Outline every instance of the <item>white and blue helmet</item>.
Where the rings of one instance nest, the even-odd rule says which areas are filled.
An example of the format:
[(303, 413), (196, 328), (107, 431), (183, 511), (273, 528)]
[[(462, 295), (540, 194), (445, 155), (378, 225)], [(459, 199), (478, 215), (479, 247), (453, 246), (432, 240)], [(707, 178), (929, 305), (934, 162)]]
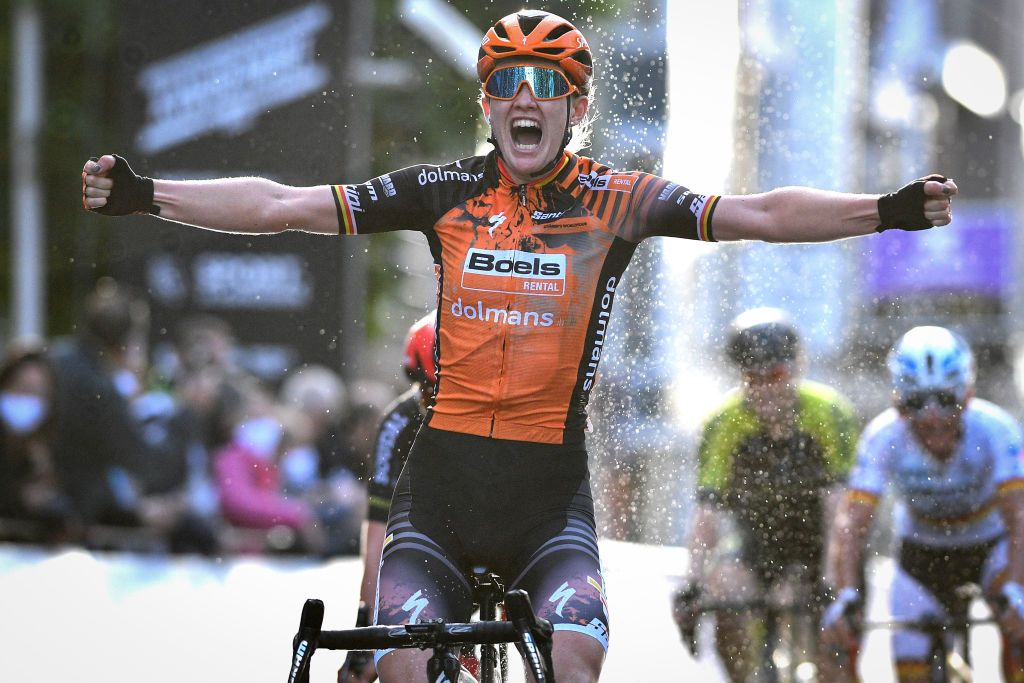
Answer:
[(897, 401), (902, 402), (909, 396), (926, 392), (952, 392), (962, 401), (966, 400), (967, 393), (973, 387), (975, 376), (974, 358), (971, 349), (962, 337), (946, 328), (935, 326), (918, 326), (906, 332), (896, 344), (888, 356), (887, 363)]

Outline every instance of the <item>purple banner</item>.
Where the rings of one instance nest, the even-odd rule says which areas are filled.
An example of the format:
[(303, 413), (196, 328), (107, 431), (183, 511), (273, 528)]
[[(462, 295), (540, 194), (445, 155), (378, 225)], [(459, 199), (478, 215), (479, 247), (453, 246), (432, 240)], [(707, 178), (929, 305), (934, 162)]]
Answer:
[(973, 294), (1003, 299), (1009, 297), (1014, 280), (1014, 263), (1013, 227), (1017, 216), (1007, 204), (996, 202), (954, 201), (954, 222), (947, 227), (919, 232), (891, 230), (867, 240), (864, 264), (866, 294), (871, 298), (890, 299), (909, 295)]

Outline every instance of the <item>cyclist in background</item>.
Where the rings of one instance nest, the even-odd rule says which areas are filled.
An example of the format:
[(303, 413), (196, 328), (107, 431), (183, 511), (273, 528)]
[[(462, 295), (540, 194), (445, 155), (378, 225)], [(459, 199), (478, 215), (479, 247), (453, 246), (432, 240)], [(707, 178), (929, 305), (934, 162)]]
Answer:
[[(691, 559), (689, 577), (676, 600), (703, 595), (713, 601), (756, 600), (783, 588), (793, 592), (817, 625), (824, 597), (823, 554), (825, 534), (837, 491), (852, 464), (858, 426), (851, 404), (838, 392), (822, 384), (799, 378), (800, 344), (797, 330), (783, 311), (771, 307), (745, 311), (732, 322), (725, 355), (739, 370), (742, 382), (706, 420), (699, 447), (698, 500), (689, 545)], [(751, 673), (750, 613), (722, 611), (716, 615), (716, 647), (731, 681), (746, 681)], [(691, 627), (685, 599), (674, 610), (683, 629)]]
[[(335, 235), (369, 234), (405, 229), (424, 233), (438, 272), (438, 380), (435, 399), (416, 438), (393, 499), (379, 577), (375, 623), (388, 625), (440, 618), (465, 622), (472, 610), (471, 568), (483, 564), (504, 578), (508, 588), (528, 591), (540, 616), (554, 625), (552, 658), (559, 683), (596, 680), (604, 663), (609, 631), (585, 445), (586, 407), (606, 339), (614, 294), (639, 242), (655, 235), (707, 241), (750, 239), (778, 242), (817, 242), (868, 234), (891, 228), (919, 230), (949, 224), (956, 183), (939, 175), (919, 179), (888, 195), (849, 194), (791, 187), (741, 197), (702, 194), (648, 173), (617, 171), (577, 153), (589, 129), (593, 74), (592, 54), (583, 34), (567, 20), (541, 10), (524, 10), (504, 17), (487, 30), (479, 51), (480, 104), (490, 127), (493, 152), (439, 165), (416, 165), (357, 184), (291, 187), (256, 177), (197, 181), (150, 180), (136, 175), (122, 158), (107, 154), (83, 166), (83, 206), (105, 214), (151, 213), (168, 220), (224, 232), (269, 233), (296, 230)], [(377, 654), (382, 681), (409, 681), (421, 678), (429, 652), (389, 650)]]
[[(389, 405), (381, 422), (375, 442), (368, 489), (368, 512), (363, 534), (363, 556), (364, 564), (356, 626), (369, 625), (369, 607), (376, 603), (377, 580), (390, 504), (398, 479), (414, 440), (431, 403), (437, 378), (434, 358), (436, 309), (412, 324), (406, 336), (403, 369), (414, 385)], [(338, 683), (369, 683), (377, 678), (371, 653), (351, 651), (338, 674)]]
[[(898, 341), (888, 358), (895, 405), (875, 418), (860, 437), (857, 461), (831, 532), (830, 543), (836, 558), (837, 598), (825, 613), (822, 624), (827, 644), (846, 650), (856, 650), (859, 611), (851, 610), (863, 602), (863, 550), (879, 498), (891, 486), (896, 498), (894, 531), (901, 543), (890, 599), (891, 616), (897, 620), (916, 620), (928, 615), (951, 617), (957, 601), (956, 589), (966, 583), (977, 583), (991, 599), (1002, 594), (1008, 607), (999, 614), (1004, 644), (1024, 644), (1024, 465), (1020, 458), (1022, 439), (1018, 425), (1004, 410), (987, 401), (973, 397), (975, 369), (971, 350), (960, 336), (943, 327), (925, 326), (912, 328)], [(892, 645), (900, 682), (927, 681), (930, 644), (927, 635), (904, 629), (893, 634)], [(1008, 656), (1013, 648), (1004, 647), (1004, 673), (1008, 681), (1024, 681), (1021, 662)]]

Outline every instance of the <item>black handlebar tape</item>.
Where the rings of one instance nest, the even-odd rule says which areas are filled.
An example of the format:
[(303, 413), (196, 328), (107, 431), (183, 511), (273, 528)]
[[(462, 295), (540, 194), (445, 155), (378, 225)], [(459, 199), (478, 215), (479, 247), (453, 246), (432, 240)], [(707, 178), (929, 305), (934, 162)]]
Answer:
[(424, 642), (428, 648), (434, 643), (445, 645), (494, 644), (516, 642), (519, 633), (511, 622), (486, 622), (454, 623), (439, 625), (428, 623), (411, 625), (375, 626), (343, 630), (321, 631), (317, 643), (317, 648), (327, 650), (368, 650), (416, 646)]

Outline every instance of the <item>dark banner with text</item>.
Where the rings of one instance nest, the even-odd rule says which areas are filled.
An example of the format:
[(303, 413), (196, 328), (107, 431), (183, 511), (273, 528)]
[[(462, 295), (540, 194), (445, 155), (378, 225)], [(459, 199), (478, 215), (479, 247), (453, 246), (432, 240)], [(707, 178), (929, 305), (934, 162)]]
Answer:
[[(119, 105), (122, 132), (115, 150), (127, 156), (137, 172), (154, 177), (185, 180), (232, 176), (260, 176), (288, 184), (307, 185), (352, 181), (341, 176), (345, 148), (345, 105), (355, 94), (344, 69), (345, 2), (322, 2), (182, 0), (171, 4), (132, 0), (124, 3), (119, 69), (123, 98)], [(338, 369), (341, 287), (338, 237), (294, 233), (269, 236), (214, 233), (176, 225), (146, 216), (120, 219), (113, 231), (117, 275), (145, 292), (150, 301), (154, 347), (172, 343), (181, 323), (196, 314), (217, 316), (230, 325), (239, 344), (241, 364), (271, 382), (307, 361)]]

